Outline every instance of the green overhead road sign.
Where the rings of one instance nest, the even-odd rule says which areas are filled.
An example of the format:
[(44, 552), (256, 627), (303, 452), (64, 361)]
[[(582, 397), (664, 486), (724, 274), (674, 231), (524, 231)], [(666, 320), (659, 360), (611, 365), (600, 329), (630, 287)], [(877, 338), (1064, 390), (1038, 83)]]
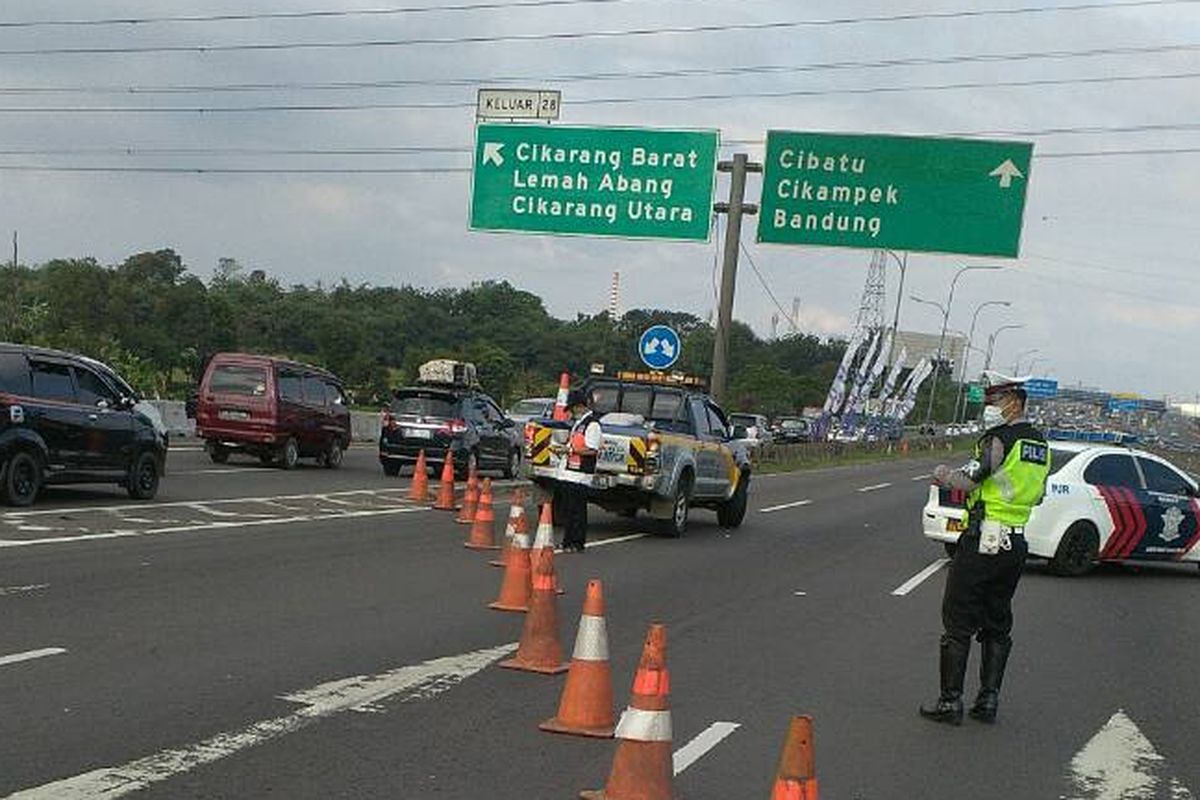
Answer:
[(482, 124), (477, 127), (470, 223), (471, 229), (706, 241), (709, 235), (718, 140), (717, 131), (676, 131), (651, 129), (544, 126), (525, 124)]
[(768, 243), (908, 250), (1017, 258), (1032, 151), (1032, 143), (978, 140), (769, 131), (767, 141), (758, 241)]
[(976, 383), (972, 383), (968, 385), (967, 396), (967, 403), (976, 403), (976, 404), (984, 402), (984, 390), (982, 384)]

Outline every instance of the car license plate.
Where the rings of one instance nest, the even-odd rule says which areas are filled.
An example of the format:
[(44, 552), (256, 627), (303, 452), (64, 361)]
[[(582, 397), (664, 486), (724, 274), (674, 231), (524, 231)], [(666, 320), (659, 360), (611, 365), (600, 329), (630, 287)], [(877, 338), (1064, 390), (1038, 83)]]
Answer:
[(244, 421), (250, 419), (250, 415), (247, 411), (233, 410), (221, 410), (218, 415), (221, 420)]
[(951, 518), (947, 518), (946, 529), (949, 533), (962, 532), (965, 530), (965, 524), (961, 519)]
[(609, 439), (604, 441), (598, 455), (598, 460), (600, 464), (619, 467), (623, 469), (626, 464), (626, 459), (628, 452), (628, 442), (624, 440), (614, 439)]
[(421, 428), (410, 428), (406, 430), (405, 434), (408, 438), (425, 439), (431, 439), (433, 434), (432, 430)]

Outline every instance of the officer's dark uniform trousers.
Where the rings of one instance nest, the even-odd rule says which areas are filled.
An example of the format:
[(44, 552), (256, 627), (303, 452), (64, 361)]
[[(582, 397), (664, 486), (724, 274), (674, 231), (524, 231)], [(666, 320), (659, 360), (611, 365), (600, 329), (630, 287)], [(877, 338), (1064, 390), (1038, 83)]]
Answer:
[(979, 642), (1009, 643), (1013, 624), (1012, 599), (1020, 579), (1028, 548), (1024, 535), (1010, 535), (1011, 549), (988, 555), (979, 553), (979, 523), (974, 521), (960, 538), (950, 566), (942, 605), (943, 639), (956, 640), (969, 648), (970, 637), (975, 634)]

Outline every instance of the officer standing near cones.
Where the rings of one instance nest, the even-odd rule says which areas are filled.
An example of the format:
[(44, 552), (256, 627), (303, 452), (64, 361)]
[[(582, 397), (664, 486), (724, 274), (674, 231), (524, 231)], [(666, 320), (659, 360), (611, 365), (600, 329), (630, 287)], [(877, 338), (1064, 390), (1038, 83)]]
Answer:
[(586, 544), (587, 524), (588, 489), (596, 469), (597, 460), (602, 441), (602, 430), (594, 414), (588, 409), (585, 392), (576, 388), (569, 393), (567, 402), (573, 425), (570, 433), (565, 468), (561, 474), (560, 492), (565, 530), (562, 546), (565, 551), (583, 552)]
[(1013, 620), (1011, 604), (1028, 550), (1023, 530), (1033, 508), (1042, 500), (1051, 463), (1045, 436), (1025, 419), (1026, 395), (1022, 381), (985, 371), (984, 433), (976, 445), (974, 459), (958, 470), (939, 465), (934, 473), (938, 485), (968, 492), (966, 529), (961, 535), (948, 573), (942, 607), (943, 633), (940, 642), (940, 695), (935, 704), (920, 707), (921, 716), (936, 722), (960, 725), (963, 717), (963, 684), (973, 634), (981, 644), (980, 691), (969, 713), (972, 718), (990, 724), (996, 719), (1000, 686), (1012, 643), (1010, 636)]

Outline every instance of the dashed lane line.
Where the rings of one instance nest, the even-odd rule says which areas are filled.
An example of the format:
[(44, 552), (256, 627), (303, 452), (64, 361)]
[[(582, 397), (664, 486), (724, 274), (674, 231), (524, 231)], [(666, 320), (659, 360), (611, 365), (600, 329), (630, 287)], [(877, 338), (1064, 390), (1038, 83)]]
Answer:
[(675, 775), (679, 775), (740, 727), (740, 723), (722, 722), (715, 722), (673, 754), (673, 769)]
[(811, 505), (812, 500), (806, 499), (798, 501), (767, 507), (760, 509), (760, 513), (771, 513), (783, 510)]
[(110, 539), (133, 538), (155, 535), (223, 530), (286, 524), (306, 523), (424, 512), (431, 509), (410, 506), (400, 508), (328, 514), (302, 515), (269, 519), (244, 520), (223, 522), (218, 521), (196, 525), (184, 525), (136, 531), (124, 530), (76, 536), (64, 536), (25, 540), (10, 540), (0, 539), (0, 549), (40, 545), (76, 543)]
[(904, 596), (908, 594), (922, 583), (941, 569), (950, 562), (950, 558), (940, 558), (933, 562), (900, 586), (893, 590), (891, 594), (895, 596)]
[(366, 712), (387, 710), (384, 702), (394, 698), (402, 702), (429, 699), (448, 690), (512, 652), (516, 644), (500, 646), (432, 660), (417, 665), (400, 667), (376, 675), (352, 677), (333, 681), (281, 698), (302, 706), (286, 716), (258, 721), (240, 729), (221, 732), (204, 741), (161, 752), (114, 767), (104, 767), (48, 784), (19, 791), (9, 796), (9, 800), (111, 800), (146, 788), (250, 748), (304, 729), (329, 716), (348, 711)]
[(915, 482), (925, 480), (932, 478), (932, 474), (922, 474), (914, 476), (910, 479)]
[(254, 503), (327, 498), (332, 497), (347, 497), (359, 495), (379, 496), (398, 493), (407, 493), (407, 486), (394, 488), (349, 490), (336, 492), (243, 497), (164, 502), (154, 502), (108, 506), (86, 506), (40, 509), (24, 511), (11, 511), (0, 514), (0, 519), (21, 519), (31, 517), (93, 512), (107, 512), (114, 513), (178, 507), (189, 507), (198, 502), (208, 506), (226, 504)]
[(892, 482), (886, 482), (863, 487), (856, 490), (860, 493), (864, 493), (883, 489), (892, 486)]
[(66, 653), (68, 652), (65, 648), (55, 647), (50, 647), (4, 656), (0, 656), (0, 666), (5, 666), (13, 664)]
[(50, 584), (33, 584), (29, 585), (4, 587), (0, 587), (0, 597), (29, 593), (49, 588)]

